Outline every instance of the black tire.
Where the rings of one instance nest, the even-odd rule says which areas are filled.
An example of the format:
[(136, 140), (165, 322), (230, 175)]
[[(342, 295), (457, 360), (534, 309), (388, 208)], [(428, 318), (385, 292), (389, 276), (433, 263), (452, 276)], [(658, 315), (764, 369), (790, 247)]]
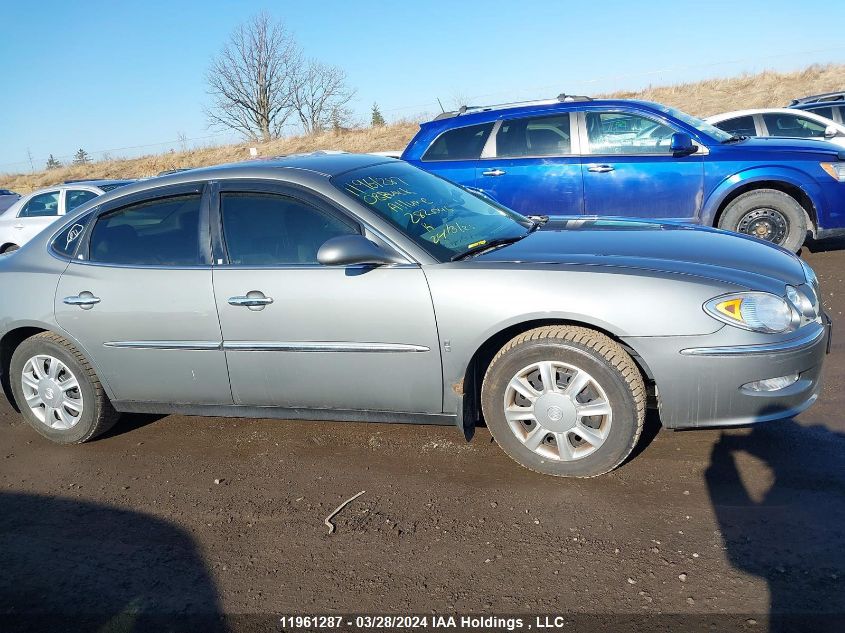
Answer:
[[(571, 477), (594, 477), (614, 469), (628, 457), (639, 439), (644, 424), (646, 395), (643, 379), (636, 364), (622, 347), (605, 335), (587, 328), (571, 326), (548, 326), (530, 330), (509, 341), (492, 360), (485, 375), (482, 387), (482, 408), (487, 425), (496, 441), (506, 454), (523, 466), (542, 474)], [(508, 385), (513, 377), (525, 367), (543, 360), (566, 364), (590, 374), (604, 391), (612, 409), (612, 421), (603, 444), (592, 453), (571, 461), (561, 461), (543, 456), (528, 448), (517, 436), (505, 416), (504, 405)]]
[[(56, 443), (63, 444), (76, 444), (85, 442), (94, 438), (111, 428), (117, 420), (118, 414), (112, 406), (93, 368), (86, 358), (70, 342), (58, 335), (50, 332), (44, 332), (23, 341), (17, 348), (12, 356), (10, 368), (10, 382), (16, 402), (25, 420), (40, 434)], [(79, 385), (78, 392), (81, 396), (83, 409), (79, 421), (70, 428), (65, 430), (52, 428), (37, 418), (26, 402), (21, 379), (25, 363), (37, 355), (48, 355), (64, 363), (76, 378)]]
[(5, 254), (10, 253), (19, 249), (19, 246), (14, 244), (10, 244), (4, 248), (0, 254)]
[(792, 252), (798, 252), (805, 241), (808, 229), (806, 211), (792, 196), (777, 190), (769, 189), (759, 189), (742, 194), (728, 204), (721, 216), (718, 224), (719, 228), (744, 234), (777, 244)]

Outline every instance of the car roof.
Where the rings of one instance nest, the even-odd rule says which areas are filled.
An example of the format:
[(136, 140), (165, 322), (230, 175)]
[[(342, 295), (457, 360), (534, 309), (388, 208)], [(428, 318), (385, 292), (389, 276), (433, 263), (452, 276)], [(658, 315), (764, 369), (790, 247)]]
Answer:
[(364, 154), (356, 154), (334, 151), (318, 151), (316, 152), (251, 160), (190, 169), (139, 180), (125, 186), (111, 190), (98, 199), (100, 204), (131, 194), (142, 192), (152, 188), (192, 183), (205, 180), (260, 179), (300, 181), (303, 175), (326, 179), (358, 168), (390, 162), (397, 162), (397, 159)]
[(559, 101), (555, 100), (528, 102), (517, 104), (510, 104), (474, 107), (463, 112), (445, 113), (427, 122), (423, 123), (422, 127), (436, 125), (446, 127), (460, 127), (474, 123), (479, 123), (493, 121), (503, 116), (537, 112), (564, 112), (575, 109), (585, 109), (615, 107), (629, 108), (633, 106), (648, 109), (664, 110), (666, 106), (658, 103), (644, 100), (626, 99), (585, 99), (579, 98), (574, 100)]
[(313, 152), (264, 158), (185, 170), (161, 177), (191, 180), (212, 178), (216, 176), (231, 177), (233, 171), (261, 173), (266, 176), (278, 175), (279, 170), (292, 169), (303, 170), (327, 177), (335, 176), (348, 171), (373, 164), (385, 162), (385, 158), (366, 154), (356, 154), (330, 150), (322, 150)]

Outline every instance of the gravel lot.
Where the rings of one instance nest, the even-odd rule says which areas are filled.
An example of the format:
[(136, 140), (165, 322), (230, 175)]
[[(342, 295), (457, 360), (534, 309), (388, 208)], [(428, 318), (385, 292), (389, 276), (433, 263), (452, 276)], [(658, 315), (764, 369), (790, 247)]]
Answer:
[[(609, 475), (590, 480), (558, 480), (533, 474), (506, 458), (482, 427), (469, 445), (450, 427), (210, 418), (125, 416), (108, 436), (86, 445), (67, 448), (51, 445), (31, 431), (4, 402), (0, 407), (0, 616), (32, 612), (85, 613), (97, 628), (145, 613), (269, 614), (335, 612), (429, 612), (706, 614), (698, 620), (712, 622), (727, 612), (747, 630), (767, 630), (767, 614), (845, 613), (845, 397), (842, 378), (845, 367), (845, 242), (831, 242), (803, 251), (821, 279), (826, 308), (834, 321), (834, 345), (826, 366), (824, 395), (814, 407), (794, 420), (729, 431), (662, 432), (652, 419), (635, 459)], [(367, 491), (336, 516), (337, 532), (330, 536), (323, 520), (339, 503), (361, 490)]]

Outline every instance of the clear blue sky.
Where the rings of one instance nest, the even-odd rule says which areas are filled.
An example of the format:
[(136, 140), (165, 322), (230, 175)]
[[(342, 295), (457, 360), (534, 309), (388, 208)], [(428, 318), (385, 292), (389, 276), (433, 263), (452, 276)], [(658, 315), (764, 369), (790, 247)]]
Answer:
[[(372, 103), (377, 102), (388, 120), (437, 111), (436, 96), (448, 107), (459, 97), (480, 103), (553, 96), (562, 91), (587, 93), (723, 76), (765, 68), (794, 69), (812, 63), (845, 62), (845, 44), (838, 34), (845, 21), (845, 2), (823, 1), (706, 2), (662, 1), (421, 0), (414, 2), (364, 0), (346, 1), (216, 1), (71, 2), (56, 0), (0, 0), (0, 172), (29, 171), (28, 149), (40, 169), (46, 156), (66, 157), (82, 146), (91, 153), (110, 149), (115, 157), (176, 148), (180, 132), (193, 140), (211, 135), (202, 109), (207, 99), (203, 75), (210, 61), (226, 41), (234, 25), (263, 9), (286, 22), (309, 55), (344, 68), (358, 93), (353, 105), (360, 121), (367, 121)], [(231, 135), (192, 141), (190, 145), (235, 139)], [(158, 142), (158, 147), (134, 148)]]

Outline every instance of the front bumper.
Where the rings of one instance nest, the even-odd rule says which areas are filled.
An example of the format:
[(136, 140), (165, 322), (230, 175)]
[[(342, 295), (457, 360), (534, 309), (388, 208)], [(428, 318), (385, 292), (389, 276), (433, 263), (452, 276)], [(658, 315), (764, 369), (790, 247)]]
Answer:
[[(677, 429), (742, 425), (791, 417), (811, 406), (821, 391), (822, 368), (830, 337), (830, 320), (823, 314), (823, 322), (805, 326), (788, 338), (773, 342), (760, 338), (751, 344), (741, 340), (742, 334), (738, 329), (727, 326), (715, 334), (692, 337), (633, 337), (625, 340), (649, 368), (656, 385), (661, 422), (665, 427)], [(798, 373), (798, 382), (776, 391), (755, 392), (743, 388), (747, 383)]]

